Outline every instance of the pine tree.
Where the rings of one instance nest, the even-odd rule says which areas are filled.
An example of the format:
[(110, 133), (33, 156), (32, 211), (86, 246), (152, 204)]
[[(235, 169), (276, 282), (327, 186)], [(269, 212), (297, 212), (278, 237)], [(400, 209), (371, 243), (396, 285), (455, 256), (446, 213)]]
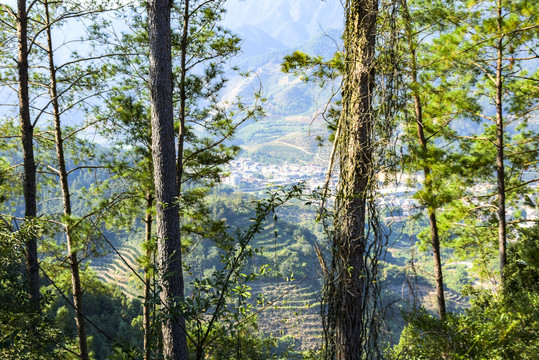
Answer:
[[(16, 62), (17, 72), (16, 79), (19, 104), (20, 133), (24, 171), (22, 184), (25, 207), (25, 219), (29, 222), (37, 216), (36, 164), (34, 153), (34, 126), (31, 120), (29, 94), (29, 73), (28, 68), (29, 64), (28, 37), (28, 13), (26, 1), (18, 0), (16, 13), (6, 5), (0, 5), (0, 11), (1, 15), (7, 15), (5, 19), (4, 40), (9, 42), (9, 30), (16, 32), (18, 55), (17, 59), (13, 58)], [(40, 312), (39, 296), (39, 269), (37, 247), (37, 239), (28, 235), (25, 253), (26, 266), (29, 294), (34, 311)], [(12, 30), (7, 24), (15, 24)]]
[[(242, 122), (259, 114), (262, 108), (257, 104), (251, 107), (239, 102), (232, 104), (222, 104), (219, 94), (226, 81), (223, 76), (226, 60), (238, 52), (239, 39), (217, 24), (224, 12), (222, 1), (199, 2), (177, 2), (171, 9), (171, 38), (174, 118), (181, 150), (177, 158), (177, 176), (183, 179), (177, 182), (179, 196), (182, 246), (187, 247), (190, 238), (204, 234), (204, 238), (217, 238), (223, 231), (222, 221), (213, 221), (204, 202), (204, 195), (214, 183), (219, 181), (223, 171), (222, 166), (230, 161), (239, 149), (227, 143)], [(147, 28), (142, 17), (129, 10), (125, 15), (131, 19), (132, 33), (123, 35), (121, 43), (116, 44), (110, 52), (123, 54), (113, 66), (115, 78), (123, 80), (111, 90), (111, 96), (106, 100), (110, 113), (105, 115), (101, 110), (99, 116), (109, 122), (110, 128), (105, 135), (114, 137), (118, 146), (129, 145), (134, 161), (141, 165), (123, 167), (122, 174), (133, 181), (127, 191), (136, 193), (139, 200), (154, 198), (154, 192), (147, 187), (149, 183), (140, 172), (152, 160), (147, 158), (146, 146), (151, 146), (149, 124), (148, 95), (146, 91), (148, 62), (146, 49), (148, 45)], [(146, 214), (147, 229), (151, 228), (151, 213), (148, 207)], [(148, 253), (145, 260), (145, 266), (151, 266)], [(189, 188), (182, 188), (182, 183), (189, 183)], [(146, 294), (150, 290), (146, 281)], [(164, 305), (162, 311), (168, 311)]]
[[(446, 314), (441, 253), (442, 240), (450, 238), (452, 234), (444, 220), (443, 210), (462, 193), (461, 182), (455, 173), (460, 162), (460, 155), (458, 147), (452, 145), (459, 133), (453, 129), (455, 123), (461, 120), (466, 114), (461, 108), (477, 108), (477, 104), (470, 97), (465, 89), (472, 86), (471, 77), (463, 73), (458, 77), (454, 77), (450, 70), (454, 66), (435, 54), (429, 35), (444, 34), (451, 30), (451, 22), (448, 17), (451, 10), (442, 3), (429, 3), (409, 1), (403, 3), (403, 27), (408, 78), (407, 90), (412, 103), (410, 111), (411, 115), (405, 114), (404, 133), (402, 139), (406, 144), (407, 152), (405, 166), (414, 176), (419, 172), (423, 173), (422, 186), (414, 196), (426, 209), (430, 229), (419, 234), (432, 247), (434, 264), (434, 274), (438, 312), (442, 319)], [(458, 17), (459, 13), (454, 13), (450, 16)]]
[[(30, 115), (28, 61), (28, 49), (27, 30), (28, 26), (27, 5), (25, 0), (18, 0), (16, 17), (18, 45), (18, 59), (17, 63), (18, 71), (18, 87), (20, 128), (23, 153), (24, 169), (23, 184), (25, 203), (25, 218), (31, 220), (37, 216), (36, 164), (35, 164), (33, 144), (34, 130)], [(39, 311), (39, 271), (37, 247), (37, 239), (32, 236), (28, 236), (26, 244), (26, 250), (25, 254), (26, 262), (26, 268), (30, 290), (29, 293), (34, 310)]]
[[(52, 124), (47, 135), (40, 134), (41, 158), (39, 173), (52, 175), (58, 179), (62, 204), (61, 216), (45, 213), (40, 217), (45, 221), (58, 225), (66, 237), (67, 255), (66, 263), (70, 269), (73, 300), (72, 305), (76, 310), (75, 315), (80, 357), (89, 360), (89, 354), (84, 313), (83, 314), (81, 275), (82, 261), (79, 256), (83, 247), (92, 248), (89, 244), (81, 243), (91, 222), (90, 218), (100, 211), (90, 212), (79, 218), (74, 210), (71, 185), (69, 175), (76, 171), (96, 167), (85, 163), (89, 158), (74, 159), (85, 164), (69, 169), (69, 152), (74, 144), (81, 151), (84, 141), (76, 136), (85, 129), (86, 124), (76, 129), (72, 128), (66, 133), (65, 119), (73, 108), (82, 108), (82, 104), (93, 95), (98, 83), (97, 72), (88, 64), (90, 59), (73, 53), (69, 59), (57, 64), (58, 48), (53, 39), (58, 27), (75, 17), (80, 19), (89, 14), (97, 14), (105, 9), (99, 6), (82, 7), (78, 3), (50, 2), (46, 0), (33, 2), (27, 12), (28, 26), (32, 31), (27, 31), (27, 59), (32, 55), (31, 73), (33, 96), (33, 101), (30, 116), (35, 116), (30, 123), (33, 128), (38, 122), (45, 123), (50, 120)], [(92, 150), (87, 148), (86, 152), (82, 151), (77, 155), (91, 157)], [(55, 161), (49, 158), (52, 153), (53, 146)], [(54, 281), (48, 274), (49, 281)]]
[[(405, 29), (410, 55), (410, 65), (411, 89), (414, 106), (414, 111), (417, 135), (417, 139), (422, 152), (425, 153), (428, 151), (428, 141), (425, 135), (425, 122), (423, 116), (423, 103), (420, 94), (418, 79), (418, 64), (416, 50), (418, 46), (412, 22), (412, 18), (406, 1), (404, 4), (404, 17)], [(436, 293), (438, 308), (438, 312), (441, 318), (444, 318), (446, 314), (446, 309), (443, 280), (438, 222), (436, 216), (436, 209), (433, 199), (426, 197), (426, 202), (430, 228), (430, 242), (432, 246), (435, 270)], [(432, 167), (428, 164), (424, 164), (423, 169), (425, 192), (432, 194), (433, 192)]]
[(150, 72), (149, 83), (151, 110), (152, 140), (152, 153), (153, 163), (157, 220), (159, 284), (161, 288), (161, 301), (168, 315), (162, 326), (164, 357), (175, 360), (188, 359), (186, 336), (185, 319), (178, 311), (178, 303), (184, 299), (184, 291), (178, 201), (178, 191), (176, 179), (176, 160), (174, 136), (173, 99), (170, 19), (171, 3), (167, 0), (153, 0), (148, 2), (148, 25)]
[[(488, 194), (479, 198), (482, 202), (495, 196), (496, 200), (492, 205), (496, 210), (496, 217), (500, 275), (504, 278), (503, 270), (507, 262), (508, 206), (515, 203), (525, 189), (526, 181), (522, 176), (524, 171), (533, 166), (538, 156), (537, 147), (538, 135), (526, 129), (527, 122), (537, 109), (537, 88), (533, 85), (537, 80), (538, 73), (528, 74), (525, 62), (538, 58), (533, 48), (539, 33), (538, 19), (537, 14), (539, 9), (535, 3), (527, 1), (516, 1), (495, 0), (491, 1), (471, 1), (465, 9), (459, 9), (461, 13), (466, 15), (454, 27), (454, 31), (441, 37), (436, 51), (445, 56), (448, 61), (454, 61), (456, 67), (475, 74), (475, 86), (472, 90), (478, 102), (484, 106), (480, 109), (461, 106), (462, 110), (467, 112), (469, 118), (481, 118), (485, 127), (483, 135), (464, 136), (464, 149), (469, 154), (468, 161), (479, 165), (483, 162), (483, 175), (476, 174), (476, 178), (483, 182), (490, 181), (490, 173), (495, 173), (496, 194)], [(484, 164), (484, 160), (477, 157), (492, 153), (493, 157), (491, 164)], [(495, 214), (489, 211), (486, 216)]]

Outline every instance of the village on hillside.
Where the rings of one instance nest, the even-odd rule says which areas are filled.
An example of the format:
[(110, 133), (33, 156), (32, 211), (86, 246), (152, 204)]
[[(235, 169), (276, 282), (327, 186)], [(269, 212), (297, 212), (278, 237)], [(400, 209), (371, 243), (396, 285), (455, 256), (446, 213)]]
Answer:
[[(312, 191), (323, 188), (327, 177), (327, 168), (323, 166), (310, 164), (291, 164), (287, 162), (279, 164), (266, 164), (255, 161), (248, 157), (240, 157), (229, 164), (227, 175), (222, 180), (222, 184), (244, 192), (261, 193), (270, 186), (289, 185), (302, 182), (306, 184), (306, 189)], [(417, 174), (412, 178), (407, 175), (388, 183), (380, 177), (378, 191), (379, 197), (377, 203), (384, 212), (384, 218), (386, 222), (404, 221), (419, 212), (422, 208), (420, 202), (416, 198), (417, 188), (412, 184), (421, 184), (423, 180), (421, 174)], [(536, 207), (528, 206), (523, 199), (517, 207), (508, 208), (509, 219), (521, 221), (520, 226), (527, 227), (539, 218), (539, 211)], [(483, 196), (493, 191), (494, 184), (478, 184), (471, 189), (475, 196)], [(338, 177), (332, 176), (329, 183), (329, 189), (336, 189)], [(486, 200), (470, 199), (476, 205), (486, 205)], [(537, 178), (539, 174), (535, 173), (525, 173), (524, 178)], [(531, 187), (538, 188), (539, 184), (532, 182)]]

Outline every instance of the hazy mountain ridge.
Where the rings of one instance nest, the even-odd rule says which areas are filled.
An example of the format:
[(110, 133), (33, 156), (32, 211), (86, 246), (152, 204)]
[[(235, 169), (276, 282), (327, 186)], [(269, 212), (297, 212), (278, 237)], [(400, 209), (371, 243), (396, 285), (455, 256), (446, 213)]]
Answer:
[[(257, 75), (247, 78), (234, 74), (230, 74), (228, 86), (224, 94), (224, 98), (234, 98), (238, 95), (248, 102), (252, 99), (253, 93), (261, 87), (263, 96), (268, 100), (263, 104), (266, 116), (258, 121), (250, 120), (240, 128), (234, 141), (246, 150), (246, 156), (252, 155), (258, 158), (270, 157), (284, 161), (317, 162), (321, 161), (319, 151), (315, 150), (318, 136), (327, 137), (326, 125), (320, 114), (332, 95), (338, 91), (338, 84), (321, 87), (313, 83), (305, 83), (299, 76), (282, 73), (281, 64), (285, 56), (291, 54), (297, 49), (314, 56), (331, 57), (339, 48), (339, 39), (341, 31), (337, 29), (331, 29), (317, 36), (296, 47), (275, 50), (250, 57), (246, 54), (257, 52), (249, 48), (240, 59), (238, 67)], [(256, 32), (255, 37), (264, 35)], [(291, 136), (297, 140), (290, 142)]]
[(245, 25), (251, 25), (289, 47), (298, 46), (328, 29), (343, 27), (343, 9), (339, 0), (252, 0), (229, 0), (226, 5), (228, 12), (223, 24), (227, 27), (241, 34), (238, 29)]
[(247, 79), (234, 73), (229, 75), (229, 84), (222, 97), (230, 99), (240, 96), (248, 102), (252, 99), (252, 94), (261, 87), (263, 96), (268, 100), (263, 105), (267, 115), (258, 121), (249, 121), (240, 128), (234, 141), (245, 150), (244, 156), (251, 156), (260, 160), (269, 159), (279, 162), (286, 161), (305, 163), (321, 161), (320, 149), (317, 149), (317, 136), (327, 137), (326, 125), (318, 115), (336, 89), (329, 87), (322, 88), (311, 83), (305, 83), (298, 77), (292, 74), (286, 74), (281, 71), (281, 64), (285, 56), (291, 54), (297, 49), (309, 54), (329, 58), (339, 49), (343, 23), (343, 9), (340, 0), (272, 0), (231, 0), (226, 3), (227, 13), (222, 24), (239, 35), (243, 39), (241, 55), (231, 61), (243, 71), (248, 71), (256, 75)]

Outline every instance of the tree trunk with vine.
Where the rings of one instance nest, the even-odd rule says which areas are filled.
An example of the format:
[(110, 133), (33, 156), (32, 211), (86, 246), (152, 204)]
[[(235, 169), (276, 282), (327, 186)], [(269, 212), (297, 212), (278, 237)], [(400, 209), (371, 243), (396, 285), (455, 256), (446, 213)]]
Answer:
[(345, 65), (342, 110), (338, 143), (340, 166), (340, 176), (337, 200), (337, 212), (335, 242), (336, 285), (335, 314), (335, 357), (340, 360), (357, 360), (365, 358), (365, 344), (369, 335), (365, 317), (366, 286), (368, 280), (365, 276), (365, 254), (368, 245), (365, 232), (367, 195), (372, 181), (372, 145), (371, 136), (373, 125), (372, 103), (375, 71), (374, 66), (375, 35), (378, 4), (376, 0), (348, 0), (345, 5), (346, 19), (344, 36), (345, 48)]

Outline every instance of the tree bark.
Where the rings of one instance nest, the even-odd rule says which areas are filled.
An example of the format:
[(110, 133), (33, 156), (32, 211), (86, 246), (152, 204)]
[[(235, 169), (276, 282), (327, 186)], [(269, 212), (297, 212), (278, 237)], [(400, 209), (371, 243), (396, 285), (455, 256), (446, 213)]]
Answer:
[(365, 232), (366, 210), (366, 198), (372, 176), (372, 152), (371, 143), (372, 121), (372, 100), (374, 84), (374, 56), (377, 7), (377, 0), (347, 0), (345, 5), (346, 19), (344, 36), (345, 46), (345, 68), (343, 90), (343, 105), (340, 123), (339, 153), (340, 163), (340, 174), (337, 204), (337, 211), (335, 243), (336, 253), (335, 263), (338, 270), (336, 282), (335, 319), (336, 358), (340, 360), (358, 360), (364, 358), (365, 345), (368, 341), (368, 326), (365, 320), (365, 289), (368, 285), (364, 276), (366, 243)]
[(178, 146), (177, 161), (177, 185), (178, 193), (181, 197), (181, 192), (183, 173), (183, 157), (185, 137), (186, 104), (187, 99), (185, 82), (186, 78), (186, 68), (188, 41), (189, 17), (190, 19), (189, 8), (189, 0), (184, 0), (183, 29), (182, 34), (180, 59), (181, 65), (180, 75), (179, 92), (180, 99), (179, 118)]
[[(25, 202), (25, 218), (29, 220), (34, 219), (37, 215), (36, 169), (34, 156), (33, 143), (33, 135), (34, 129), (30, 119), (29, 98), (28, 61), (27, 28), (28, 21), (27, 17), (26, 0), (17, 0), (17, 7), (18, 63), (18, 88), (20, 125), (23, 155), (24, 168), (23, 183), (23, 190)], [(30, 234), (26, 239), (25, 257), (27, 277), (28, 277), (30, 302), (34, 311), (40, 312), (39, 270), (37, 250), (37, 238)]]
[(150, 246), (152, 235), (152, 218), (151, 209), (153, 205), (153, 198), (152, 194), (149, 190), (146, 196), (145, 234), (146, 232), (145, 241), (147, 245), (146, 251), (147, 263), (145, 271), (144, 302), (143, 314), (144, 340), (143, 347), (144, 345), (144, 360), (150, 360), (152, 347), (151, 344), (151, 334), (152, 334), (150, 317), (151, 317), (151, 274), (150, 267), (152, 256), (152, 246)]
[(173, 360), (187, 360), (187, 349), (184, 317), (175, 310), (177, 302), (183, 300), (184, 290), (182, 266), (177, 184), (176, 180), (176, 161), (172, 93), (172, 76), (170, 22), (171, 2), (167, 0), (150, 0), (148, 4), (148, 15), (150, 70), (149, 88), (150, 92), (152, 136), (152, 155), (153, 161), (157, 220), (159, 284), (161, 288), (160, 296), (164, 311), (168, 313), (162, 326), (164, 357)]
[[(435, 273), (436, 295), (438, 307), (438, 312), (441, 319), (444, 319), (446, 316), (446, 308), (444, 291), (443, 276), (441, 257), (440, 242), (438, 232), (436, 216), (435, 210), (432, 206), (428, 206), (430, 228), (432, 249), (433, 249), (433, 254), (435, 269)], [(427, 173), (424, 174), (427, 176)]]
[(56, 70), (54, 60), (48, 1), (44, 0), (47, 38), (50, 78), (50, 86), (49, 90), (53, 108), (53, 112), (56, 152), (58, 164), (58, 172), (62, 194), (63, 210), (66, 222), (63, 224), (66, 237), (71, 275), (73, 296), (73, 300), (75, 308), (75, 316), (77, 332), (79, 343), (80, 358), (84, 360), (89, 360), (85, 321), (83, 314), (83, 308), (82, 293), (79, 270), (79, 263), (75, 247), (73, 229), (70, 220), (72, 213), (68, 180), (65, 162), (60, 116), (56, 76)]
[(497, 5), (497, 22), (500, 39), (498, 39), (497, 48), (496, 77), (496, 96), (495, 100), (496, 114), (496, 146), (497, 150), (496, 163), (497, 185), (498, 225), (499, 254), (500, 260), (500, 275), (503, 285), (504, 275), (504, 268), (507, 262), (506, 249), (506, 220), (505, 181), (504, 158), (504, 132), (503, 109), (503, 104), (502, 100), (503, 90), (502, 65), (503, 54), (502, 15), (502, 0), (498, 0)]

